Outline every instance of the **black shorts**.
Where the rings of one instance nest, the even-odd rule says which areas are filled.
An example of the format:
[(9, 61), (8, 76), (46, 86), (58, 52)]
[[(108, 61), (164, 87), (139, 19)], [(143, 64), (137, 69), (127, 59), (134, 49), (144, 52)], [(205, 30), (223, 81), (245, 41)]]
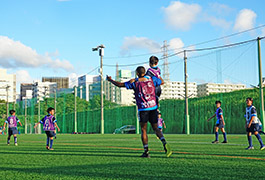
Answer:
[(53, 137), (57, 134), (53, 131), (45, 131), (45, 132), (48, 138), (49, 137)]
[(150, 122), (152, 124), (154, 124), (158, 122), (158, 113), (156, 108), (155, 110), (147, 111), (140, 111), (139, 114), (139, 122), (141, 122), (145, 123)]
[(251, 124), (250, 128), (246, 128), (246, 131), (249, 132), (253, 133), (257, 131), (259, 131), (260, 128), (259, 127), (258, 123), (254, 124)]
[(18, 132), (17, 127), (10, 127), (12, 128), (8, 128), (8, 134), (9, 136), (13, 135), (18, 134)]
[(214, 125), (220, 129), (225, 127), (224, 126), (223, 123), (219, 123), (219, 124)]

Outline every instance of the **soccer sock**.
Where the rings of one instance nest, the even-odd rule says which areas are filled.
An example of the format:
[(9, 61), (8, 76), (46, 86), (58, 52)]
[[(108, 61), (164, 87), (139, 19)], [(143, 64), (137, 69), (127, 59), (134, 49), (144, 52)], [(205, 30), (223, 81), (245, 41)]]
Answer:
[(49, 146), (49, 137), (47, 137), (46, 147), (47, 146)]
[(9, 145), (10, 141), (10, 137), (8, 137), (7, 142)]
[(261, 146), (264, 146), (263, 142), (261, 138), (260, 134), (255, 135), (257, 138)]
[(16, 145), (17, 141), (17, 137), (14, 137), (14, 142)]
[(50, 148), (52, 148), (53, 143), (53, 139), (50, 139)]
[(149, 150), (148, 149), (148, 144), (147, 144), (142, 147), (144, 147), (144, 151), (146, 154)]
[(217, 132), (215, 132), (215, 140), (218, 141), (218, 139), (219, 133)]
[(166, 141), (164, 137), (161, 137), (160, 139), (164, 146), (166, 143)]
[(223, 133), (224, 141), (228, 141), (227, 140), (226, 132)]
[(249, 147), (252, 147), (253, 146), (252, 141), (252, 136), (248, 136), (247, 134), (248, 141), (249, 143)]

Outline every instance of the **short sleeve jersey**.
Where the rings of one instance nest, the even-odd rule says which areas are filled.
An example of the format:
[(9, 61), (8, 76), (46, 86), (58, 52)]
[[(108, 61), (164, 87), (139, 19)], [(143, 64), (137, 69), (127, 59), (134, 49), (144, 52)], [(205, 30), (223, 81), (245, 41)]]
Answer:
[(164, 121), (162, 118), (159, 118), (158, 121), (158, 127), (161, 128), (162, 128)]
[(216, 113), (216, 117), (217, 119), (216, 124), (220, 124), (221, 120), (221, 115), (223, 115), (223, 111), (220, 106), (218, 109), (217, 107)]
[(146, 75), (147, 75), (151, 77), (156, 76), (154, 77), (160, 78), (161, 74), (161, 72), (159, 68), (157, 67), (151, 67), (147, 70)]
[(253, 106), (249, 106), (251, 107), (247, 107), (246, 110), (246, 121), (248, 124), (251, 120), (254, 115), (254, 118), (252, 122), (252, 124), (254, 124), (258, 123), (257, 112), (255, 107)]
[(53, 116), (49, 114), (50, 115), (48, 115), (41, 119), (40, 123), (43, 124), (43, 130), (46, 131), (50, 131), (55, 130), (55, 125), (54, 125), (57, 121), (54, 116)]
[(19, 120), (16, 116), (9, 116), (5, 122), (8, 123), (9, 127), (9, 128), (16, 127), (17, 127), (17, 122), (18, 124)]

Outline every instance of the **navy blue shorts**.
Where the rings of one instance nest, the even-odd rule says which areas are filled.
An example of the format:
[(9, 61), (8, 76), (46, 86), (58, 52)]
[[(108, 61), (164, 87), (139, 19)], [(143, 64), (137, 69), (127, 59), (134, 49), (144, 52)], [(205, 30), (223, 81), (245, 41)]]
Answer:
[(251, 124), (250, 128), (246, 128), (246, 131), (249, 132), (253, 133), (257, 131), (259, 131), (260, 127), (259, 129), (259, 124), (257, 123), (255, 124)]
[(10, 127), (12, 128), (8, 128), (8, 134), (9, 136), (13, 135), (18, 134), (18, 132), (17, 127)]
[(52, 137), (53, 137), (57, 134), (53, 131), (45, 131), (45, 132), (48, 138), (49, 136), (49, 138)]
[(152, 124), (154, 124), (158, 122), (158, 113), (156, 108), (155, 110), (147, 111), (140, 111), (139, 114), (139, 122), (141, 122), (145, 123), (150, 122)]
[(220, 129), (225, 127), (224, 126), (223, 123), (219, 123), (219, 124), (214, 125)]

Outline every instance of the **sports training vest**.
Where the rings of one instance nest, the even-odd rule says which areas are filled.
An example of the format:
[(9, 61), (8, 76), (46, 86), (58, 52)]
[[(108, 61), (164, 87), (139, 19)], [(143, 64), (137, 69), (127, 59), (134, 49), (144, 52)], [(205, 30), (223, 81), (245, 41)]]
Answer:
[(10, 128), (15, 127), (17, 127), (17, 122), (16, 118), (17, 120), (16, 116), (9, 116), (7, 120)]
[[(249, 123), (252, 117), (251, 114), (252, 116), (251, 112), (252, 108), (256, 108), (253, 106), (249, 107), (247, 107), (246, 110), (246, 121), (249, 125)], [(252, 122), (252, 124), (254, 124), (258, 123), (258, 119), (257, 116), (254, 116), (254, 118)]]
[(51, 116), (46, 116), (44, 117), (43, 130), (46, 131), (50, 131), (55, 130), (54, 122), (53, 121), (53, 117), (55, 116), (49, 115)]

